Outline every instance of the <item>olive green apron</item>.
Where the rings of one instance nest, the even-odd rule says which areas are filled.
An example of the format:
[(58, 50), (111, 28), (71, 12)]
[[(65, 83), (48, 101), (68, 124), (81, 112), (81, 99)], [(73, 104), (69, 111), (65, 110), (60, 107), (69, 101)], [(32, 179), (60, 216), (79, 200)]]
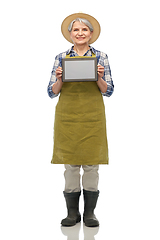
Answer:
[[(59, 100), (57, 104), (55, 113), (54, 132), (54, 144), (53, 155), (51, 163), (58, 164), (86, 165), (108, 164), (108, 148), (106, 132), (106, 128), (105, 109), (102, 95), (100, 91), (96, 82), (68, 82), (63, 84)], [(68, 54), (66, 57), (70, 57)], [(92, 57), (96, 57), (93, 54)]]

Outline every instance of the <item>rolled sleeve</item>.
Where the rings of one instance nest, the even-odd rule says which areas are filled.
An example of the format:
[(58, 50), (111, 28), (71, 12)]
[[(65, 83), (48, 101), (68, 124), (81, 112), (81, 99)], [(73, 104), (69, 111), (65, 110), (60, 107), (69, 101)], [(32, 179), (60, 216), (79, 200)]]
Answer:
[(111, 71), (108, 59), (108, 57), (105, 53), (101, 53), (100, 58), (99, 64), (103, 66), (104, 66), (104, 73), (103, 80), (106, 81), (107, 85), (107, 91), (104, 93), (101, 94), (104, 96), (110, 97), (113, 93), (114, 89), (114, 85), (112, 79)]
[(61, 67), (61, 62), (59, 58), (59, 56), (56, 56), (53, 68), (51, 74), (51, 76), (49, 84), (47, 90), (49, 97), (52, 98), (56, 97), (60, 94), (55, 94), (52, 90), (52, 88), (53, 84), (57, 81), (56, 74), (56, 70), (60, 65)]

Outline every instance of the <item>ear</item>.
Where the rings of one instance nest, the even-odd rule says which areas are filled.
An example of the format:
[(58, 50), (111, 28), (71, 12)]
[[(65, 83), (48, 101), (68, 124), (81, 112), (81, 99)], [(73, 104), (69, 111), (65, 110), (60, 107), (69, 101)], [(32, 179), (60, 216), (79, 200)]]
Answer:
[(93, 32), (91, 32), (90, 40), (92, 38)]
[(74, 43), (71, 35), (71, 32), (69, 32), (70, 38), (73, 43)]
[(72, 40), (71, 32), (69, 32), (70, 38)]

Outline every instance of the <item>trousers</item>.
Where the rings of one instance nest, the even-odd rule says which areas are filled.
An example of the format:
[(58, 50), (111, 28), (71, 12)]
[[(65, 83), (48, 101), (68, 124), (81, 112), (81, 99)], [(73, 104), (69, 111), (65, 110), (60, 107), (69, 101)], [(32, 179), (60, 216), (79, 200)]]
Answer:
[(65, 170), (64, 174), (65, 180), (65, 192), (69, 193), (73, 192), (77, 192), (81, 191), (81, 181), (80, 168), (82, 167), (84, 171), (82, 178), (82, 185), (84, 190), (89, 191), (96, 191), (98, 190), (99, 176), (98, 169), (99, 171), (99, 165), (72, 165), (65, 164)]

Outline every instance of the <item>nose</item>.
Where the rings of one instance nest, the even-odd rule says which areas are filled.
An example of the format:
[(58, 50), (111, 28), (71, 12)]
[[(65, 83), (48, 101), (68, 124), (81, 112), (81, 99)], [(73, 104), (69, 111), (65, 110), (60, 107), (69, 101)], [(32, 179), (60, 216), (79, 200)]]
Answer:
[(81, 28), (78, 33), (78, 35), (81, 35), (79, 36), (83, 35)]

